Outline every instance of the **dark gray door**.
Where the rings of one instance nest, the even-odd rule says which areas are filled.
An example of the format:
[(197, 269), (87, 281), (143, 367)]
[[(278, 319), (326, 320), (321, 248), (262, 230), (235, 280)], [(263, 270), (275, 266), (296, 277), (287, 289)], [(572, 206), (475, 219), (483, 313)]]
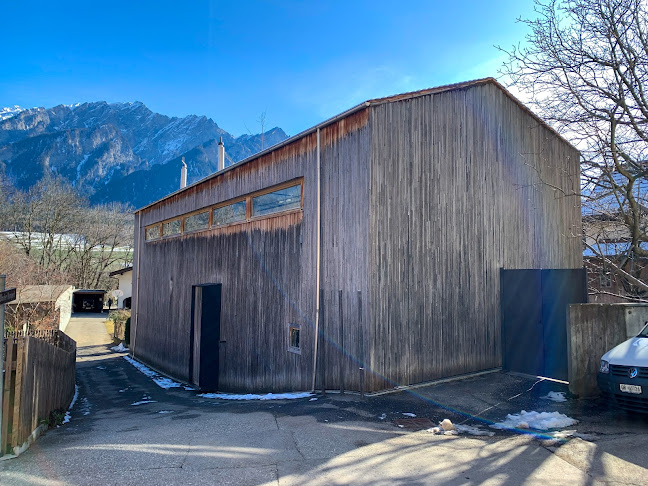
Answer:
[(501, 270), (501, 305), (502, 311), (503, 369), (534, 375), (539, 375), (544, 372), (543, 361), (543, 340), (541, 274), (536, 270)]
[(567, 335), (566, 326), (568, 305), (572, 303), (587, 303), (586, 270), (582, 269), (547, 269), (501, 270), (501, 301), (503, 354), (502, 359), (504, 369), (512, 371), (564, 380), (568, 378), (567, 363)]
[(190, 360), (190, 375), (192, 382), (202, 390), (218, 390), (219, 362), (220, 321), (221, 309), (221, 284), (203, 284), (192, 287), (192, 328)]

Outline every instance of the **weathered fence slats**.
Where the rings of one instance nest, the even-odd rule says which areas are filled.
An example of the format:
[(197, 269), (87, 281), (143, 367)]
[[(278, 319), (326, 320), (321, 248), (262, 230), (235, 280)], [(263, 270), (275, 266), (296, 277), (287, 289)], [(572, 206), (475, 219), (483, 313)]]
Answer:
[(10, 452), (23, 445), (40, 425), (47, 422), (52, 411), (67, 409), (74, 394), (76, 350), (76, 342), (60, 331), (52, 331), (19, 332), (5, 335), (6, 352), (4, 367), (5, 373), (2, 408), (2, 424), (0, 424), (0, 455)]

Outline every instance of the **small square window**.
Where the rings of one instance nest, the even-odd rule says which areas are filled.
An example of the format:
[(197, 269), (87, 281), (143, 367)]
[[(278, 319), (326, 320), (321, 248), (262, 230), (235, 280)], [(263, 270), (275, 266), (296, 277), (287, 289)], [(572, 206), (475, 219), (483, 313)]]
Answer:
[(297, 353), (301, 353), (300, 346), (300, 327), (290, 326), (289, 331), (289, 351), (295, 352)]

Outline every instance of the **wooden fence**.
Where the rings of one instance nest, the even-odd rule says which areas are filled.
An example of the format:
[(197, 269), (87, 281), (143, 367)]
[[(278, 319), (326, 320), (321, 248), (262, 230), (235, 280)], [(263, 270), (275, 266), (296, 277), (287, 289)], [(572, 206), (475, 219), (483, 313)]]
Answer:
[(11, 452), (25, 444), (40, 425), (47, 423), (52, 411), (67, 409), (74, 395), (75, 377), (76, 342), (58, 330), (47, 331), (19, 332), (5, 335), (4, 385), (2, 407), (2, 420), (0, 438), (0, 455)]

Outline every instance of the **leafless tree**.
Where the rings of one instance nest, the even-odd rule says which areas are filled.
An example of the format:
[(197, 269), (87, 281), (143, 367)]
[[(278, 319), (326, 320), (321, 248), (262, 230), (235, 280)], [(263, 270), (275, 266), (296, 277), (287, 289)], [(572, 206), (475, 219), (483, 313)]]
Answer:
[(3, 203), (4, 213), (1, 229), (9, 233), (9, 240), (16, 244), (30, 260), (36, 263), (46, 273), (57, 275), (65, 274), (70, 279), (66, 282), (81, 288), (110, 288), (112, 283), (107, 274), (112, 268), (126, 265), (132, 261), (132, 217), (125, 205), (99, 206), (93, 207), (70, 186), (60, 179), (48, 178), (39, 182), (27, 192), (17, 191)]
[[(647, 213), (648, 209), (648, 54), (648, 11), (644, 0), (535, 0), (536, 18), (519, 20), (530, 28), (524, 44), (501, 50), (509, 55), (500, 73), (526, 98), (536, 112), (581, 150), (583, 160), (581, 165), (584, 210), (585, 246), (598, 257), (601, 262), (623, 279), (625, 290), (639, 298), (648, 292), (648, 285), (644, 275), (648, 253)], [(616, 243), (620, 253), (610, 256), (608, 243)]]
[(265, 133), (266, 117), (266, 111), (264, 110), (261, 114), (259, 120), (257, 120), (261, 127), (261, 151), (263, 151), (264, 147), (264, 137)]

